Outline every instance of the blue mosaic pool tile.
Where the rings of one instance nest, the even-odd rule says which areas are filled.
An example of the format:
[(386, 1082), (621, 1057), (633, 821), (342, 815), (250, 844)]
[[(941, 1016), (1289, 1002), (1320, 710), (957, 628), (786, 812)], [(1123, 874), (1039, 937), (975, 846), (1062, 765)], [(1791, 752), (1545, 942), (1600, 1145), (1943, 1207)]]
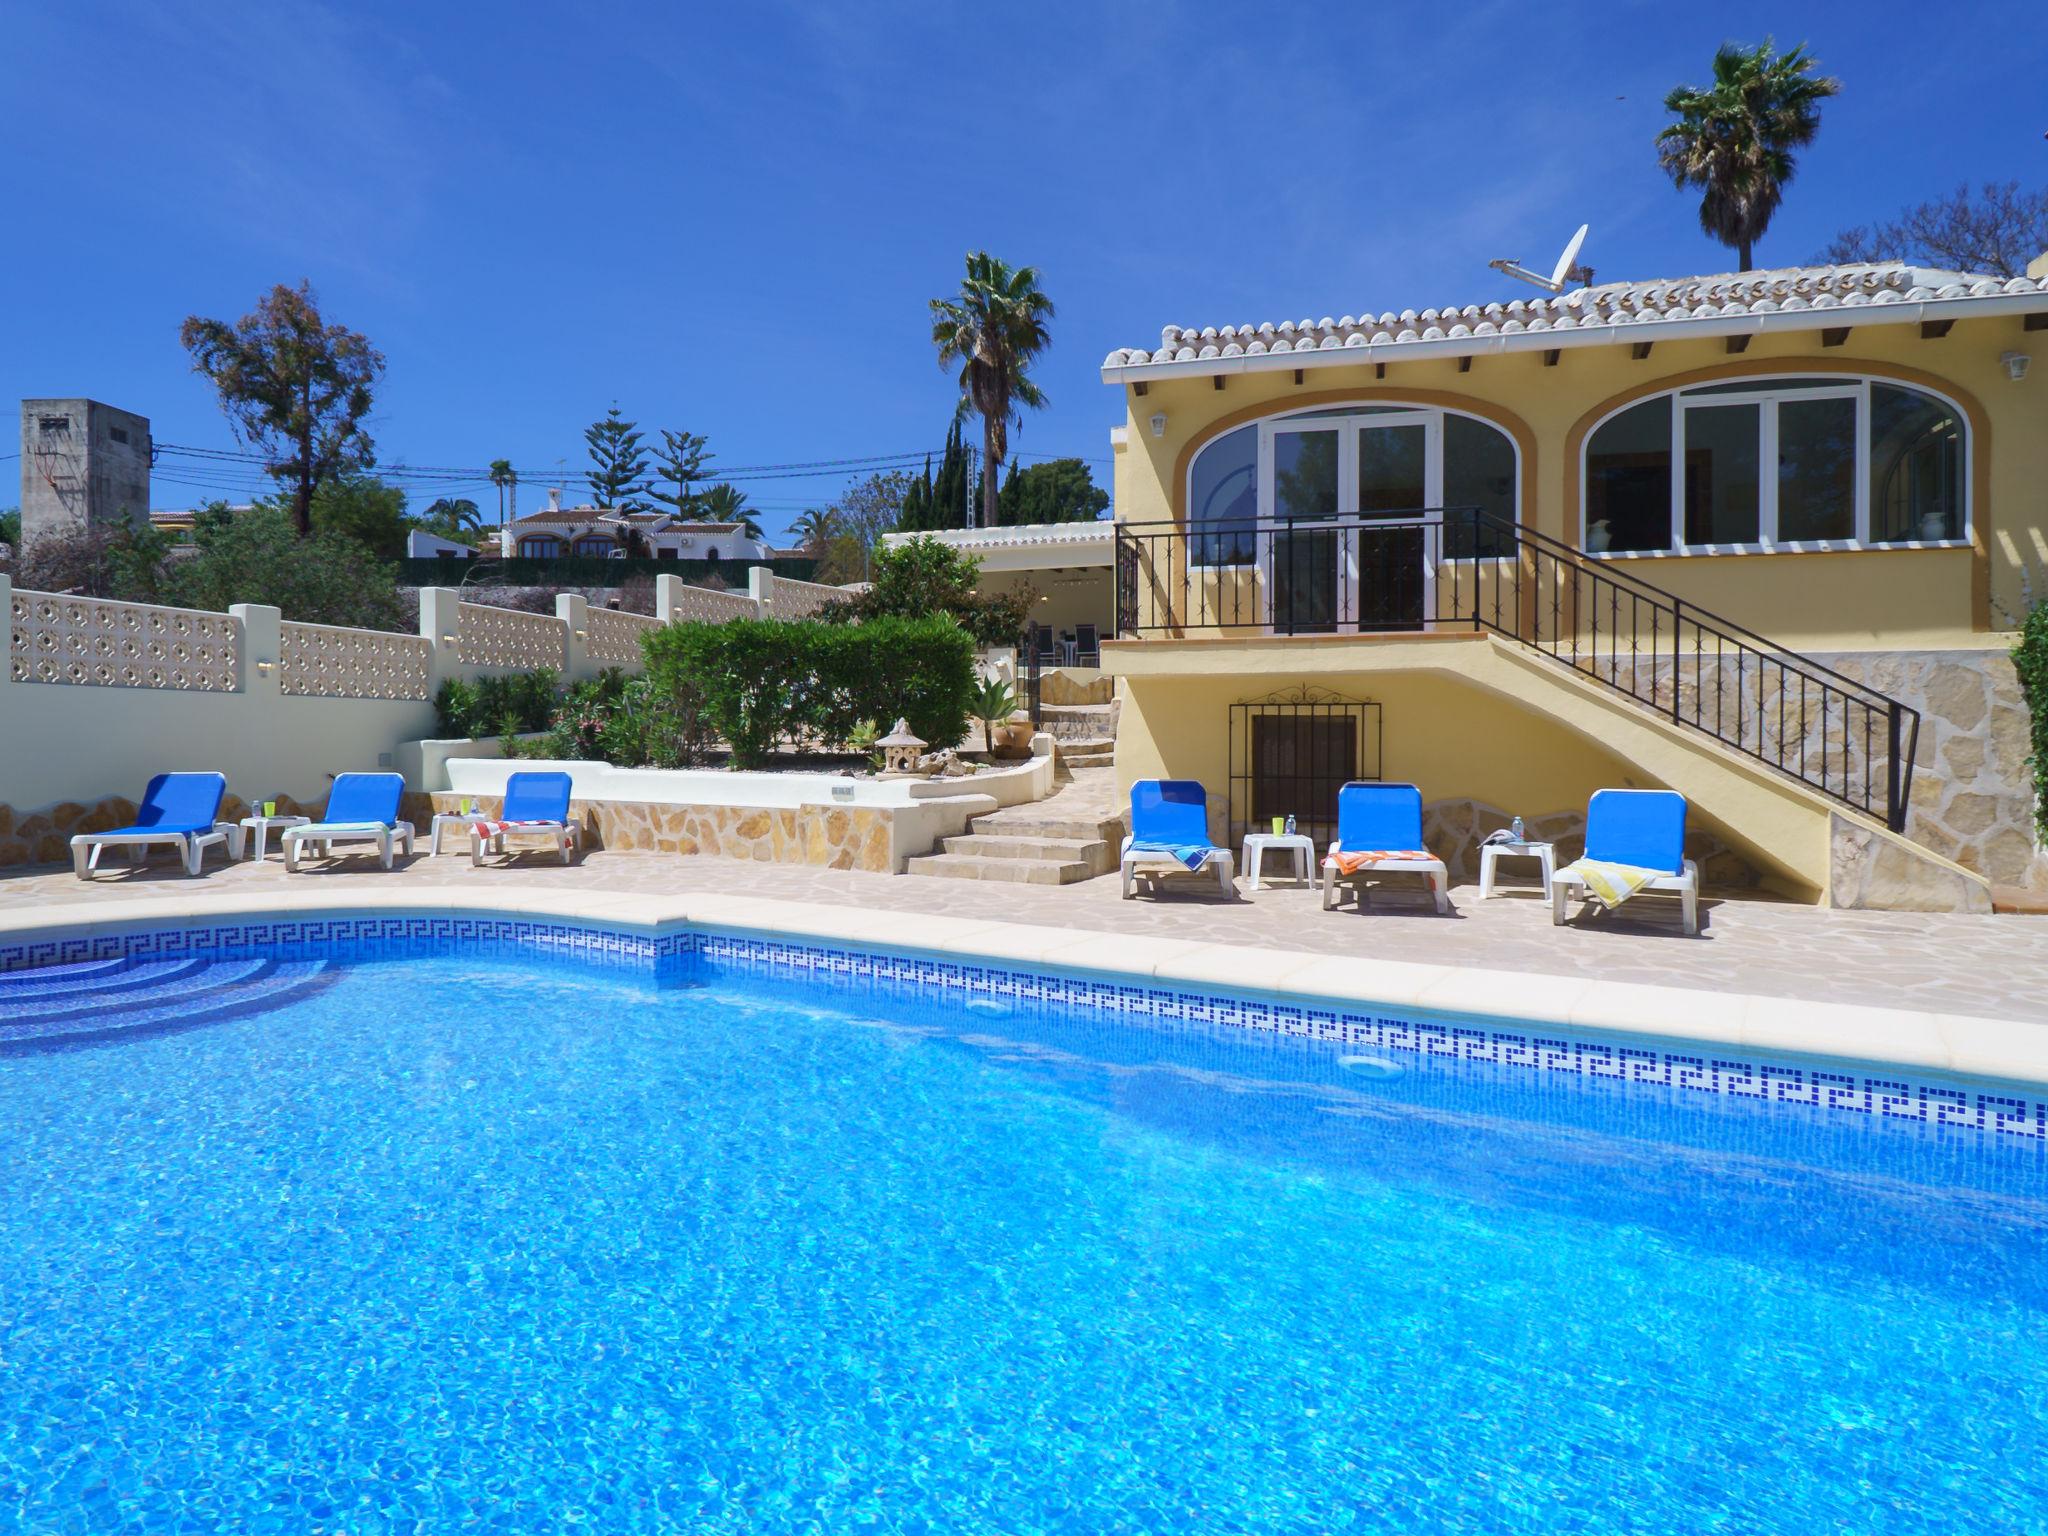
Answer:
[(280, 958), (370, 961), (456, 953), (481, 957), (541, 956), (682, 983), (708, 976), (820, 977), (859, 985), (877, 995), (927, 998), (934, 992), (1007, 999), (1046, 1011), (1077, 1010), (1129, 1019), (1156, 1028), (1321, 1041), (1425, 1062), (1518, 1071), (1591, 1089), (1659, 1090), (1678, 1100), (1779, 1105), (1931, 1131), (1968, 1131), (2048, 1149), (2048, 1099), (2026, 1089), (1998, 1090), (1889, 1072), (1746, 1059), (1696, 1047), (1609, 1042), (1541, 1031), (1347, 1009), (1343, 1006), (1175, 988), (1001, 965), (836, 947), (714, 931), (691, 931), (652, 938), (566, 922), (484, 915), (346, 914), (249, 921), (127, 933), (58, 936), (0, 944), (0, 972), (116, 959), (153, 960), (255, 952)]

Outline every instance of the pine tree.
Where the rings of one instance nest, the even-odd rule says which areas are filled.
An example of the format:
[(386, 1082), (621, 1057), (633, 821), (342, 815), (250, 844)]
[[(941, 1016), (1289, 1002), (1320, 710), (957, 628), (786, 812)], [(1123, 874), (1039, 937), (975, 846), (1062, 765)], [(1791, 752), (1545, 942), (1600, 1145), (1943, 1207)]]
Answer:
[(701, 515), (704, 492), (695, 487), (705, 477), (711, 457), (706, 450), (707, 439), (702, 435), (663, 429), (661, 446), (654, 450), (659, 479), (673, 490), (649, 488), (654, 500), (671, 508), (678, 518), (689, 519)]
[(1019, 479), (1019, 468), (1017, 460), (1013, 458), (1009, 463), (1006, 475), (1002, 479), (997, 499), (997, 525), (1002, 526), (1016, 526), (1026, 521), (1022, 514), (1022, 491)]
[(639, 498), (649, 490), (649, 468), (641, 433), (634, 422), (623, 419), (615, 402), (605, 417), (587, 429), (585, 435), (593, 468), (585, 474), (596, 506), (626, 512), (651, 510)]
[(928, 530), (967, 527), (968, 497), (970, 493), (968, 455), (962, 439), (961, 423), (957, 415), (949, 429), (939, 471), (935, 479), (929, 513)]

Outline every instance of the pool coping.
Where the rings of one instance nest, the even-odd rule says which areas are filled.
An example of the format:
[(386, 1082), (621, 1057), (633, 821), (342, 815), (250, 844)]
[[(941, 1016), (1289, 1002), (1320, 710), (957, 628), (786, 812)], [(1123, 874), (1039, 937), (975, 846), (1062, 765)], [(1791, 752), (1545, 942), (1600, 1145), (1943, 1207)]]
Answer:
[(0, 941), (67, 935), (105, 934), (296, 914), (487, 914), (547, 917), (654, 937), (690, 930), (803, 938), (897, 953), (1035, 966), (1090, 976), (1137, 978), (1293, 1000), (1310, 999), (1615, 1036), (1727, 1046), (1793, 1057), (1904, 1067), (1974, 1079), (2048, 1085), (2048, 1025), (1922, 1010), (1883, 1008), (1550, 974), (1372, 959), (978, 919), (886, 912), (769, 898), (707, 893), (621, 894), (508, 887), (488, 892), (438, 888), (430, 896), (385, 887), (180, 895), (58, 904), (0, 915)]

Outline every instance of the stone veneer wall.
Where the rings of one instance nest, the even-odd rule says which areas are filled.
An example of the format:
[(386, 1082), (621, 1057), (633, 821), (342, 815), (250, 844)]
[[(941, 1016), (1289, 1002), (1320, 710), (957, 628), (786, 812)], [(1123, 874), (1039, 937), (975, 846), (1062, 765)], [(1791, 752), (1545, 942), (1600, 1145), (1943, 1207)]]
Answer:
[(2034, 833), (2035, 796), (2030, 768), (2030, 715), (2009, 655), (1999, 650), (1840, 653), (1813, 658), (1921, 711), (1922, 720), (1905, 832), (1909, 838), (1997, 884), (2048, 892), (2048, 859)]
[[(771, 808), (707, 805), (685, 805), (608, 801), (572, 801), (572, 814), (586, 826), (589, 847), (692, 855), (705, 854), (738, 859), (886, 873), (893, 871), (893, 812), (887, 807), (811, 806)], [(435, 812), (458, 812), (462, 796), (444, 791), (431, 796)], [(472, 797), (481, 815), (494, 815), (502, 802), (499, 797)], [(423, 838), (429, 821), (419, 822)], [(460, 845), (451, 833), (450, 847)]]

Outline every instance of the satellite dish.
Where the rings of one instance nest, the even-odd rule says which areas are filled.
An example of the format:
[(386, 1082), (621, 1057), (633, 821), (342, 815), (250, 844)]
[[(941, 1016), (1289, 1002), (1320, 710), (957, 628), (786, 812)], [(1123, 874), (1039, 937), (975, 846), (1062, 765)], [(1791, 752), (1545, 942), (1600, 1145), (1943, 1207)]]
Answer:
[(1488, 265), (1494, 270), (1554, 293), (1562, 292), (1569, 282), (1591, 283), (1592, 269), (1576, 263), (1589, 231), (1589, 225), (1582, 224), (1568, 242), (1549, 276), (1527, 269), (1511, 258), (1492, 260)]

